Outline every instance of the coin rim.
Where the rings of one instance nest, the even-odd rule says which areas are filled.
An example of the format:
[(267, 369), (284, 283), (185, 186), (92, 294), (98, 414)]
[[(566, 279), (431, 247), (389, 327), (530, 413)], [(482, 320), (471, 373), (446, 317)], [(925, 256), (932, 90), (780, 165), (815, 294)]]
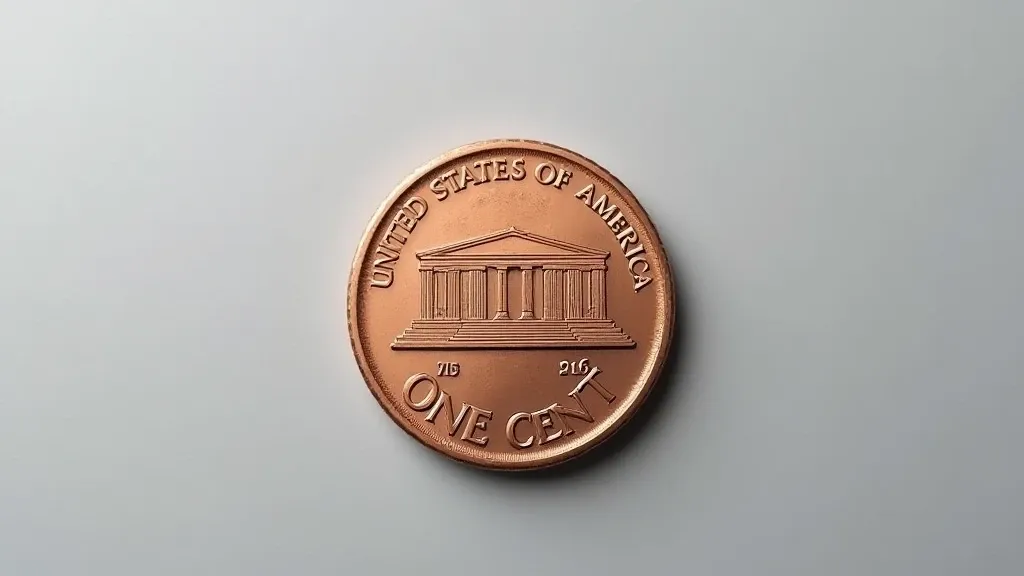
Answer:
[[(576, 459), (603, 444), (630, 422), (644, 403), (659, 380), (671, 349), (675, 330), (676, 298), (672, 268), (660, 236), (649, 215), (629, 189), (609, 171), (594, 161), (572, 150), (543, 141), (527, 139), (490, 139), (472, 142), (450, 150), (426, 162), (401, 181), (384, 200), (371, 218), (358, 245), (350, 272), (347, 295), (347, 321), (350, 341), (359, 369), (368, 388), (378, 403), (396, 424), (419, 443), (452, 460), (481, 469), (501, 471), (524, 471), (545, 469)], [(664, 267), (665, 315), (662, 328), (662, 343), (656, 354), (649, 376), (634, 401), (618, 419), (607, 424), (589, 441), (565, 452), (548, 455), (534, 460), (498, 461), (475, 457), (469, 454), (450, 452), (427, 437), (403, 418), (398, 410), (386, 398), (369, 365), (358, 333), (359, 315), (357, 299), (360, 272), (374, 234), (398, 199), (426, 174), (446, 163), (461, 157), (490, 149), (518, 147), (558, 155), (584, 166), (607, 180), (641, 218), (649, 235), (656, 244), (654, 248)]]

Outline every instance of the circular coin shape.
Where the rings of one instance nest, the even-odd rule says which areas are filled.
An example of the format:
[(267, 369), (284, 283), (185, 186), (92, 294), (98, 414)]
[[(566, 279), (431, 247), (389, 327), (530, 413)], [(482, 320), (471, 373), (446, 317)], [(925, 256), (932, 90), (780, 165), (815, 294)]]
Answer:
[(349, 328), (354, 352), (369, 389), (393, 420), (424, 445), (460, 461), (489, 469), (520, 470), (547, 467), (576, 457), (609, 437), (634, 414), (654, 384), (669, 352), (675, 316), (674, 293), (669, 265), (655, 228), (631, 192), (605, 169), (578, 154), (550, 144), (521, 140), (495, 140), (466, 145), (435, 159), (410, 175), (387, 199), (372, 220), (358, 248), (348, 289)]

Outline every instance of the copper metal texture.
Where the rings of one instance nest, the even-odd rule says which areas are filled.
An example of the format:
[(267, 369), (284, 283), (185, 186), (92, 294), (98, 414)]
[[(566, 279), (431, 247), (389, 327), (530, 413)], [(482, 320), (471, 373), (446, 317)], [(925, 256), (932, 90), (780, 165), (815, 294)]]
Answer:
[(349, 328), (356, 359), (371, 392), (394, 421), (423, 444), (454, 459), (484, 468), (518, 470), (547, 467), (578, 456), (609, 437), (636, 412), (656, 381), (670, 348), (675, 314), (674, 291), (668, 261), (654, 227), (632, 193), (605, 169), (574, 152), (546, 143), (521, 140), (497, 140), (471, 144), (449, 152), (420, 168), (393, 191), (373, 218), (358, 248), (349, 285), (348, 302)]

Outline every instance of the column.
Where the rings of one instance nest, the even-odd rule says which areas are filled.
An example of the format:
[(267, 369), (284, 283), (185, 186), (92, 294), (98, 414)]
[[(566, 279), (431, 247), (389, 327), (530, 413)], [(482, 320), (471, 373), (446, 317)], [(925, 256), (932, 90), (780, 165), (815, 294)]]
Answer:
[(505, 319), (509, 319), (508, 308), (507, 268), (508, 267), (497, 267), (498, 282), (499, 286), (498, 291), (498, 308), (494, 320)]
[(442, 270), (438, 270), (434, 275), (435, 286), (434, 287), (434, 300), (435, 298), (434, 315), (435, 319), (448, 319), (447, 304), (448, 291), (447, 288), (447, 273)]
[(459, 319), (461, 311), (460, 304), (460, 294), (461, 290), (460, 279), (460, 270), (449, 270), (447, 273), (447, 303), (448, 319)]
[(485, 319), (486, 313), (486, 269), (482, 267), (477, 269), (466, 269), (461, 272), (461, 283), (462, 319)]
[(548, 320), (560, 320), (564, 318), (563, 307), (563, 290), (562, 285), (563, 271), (559, 269), (544, 269), (543, 274), (543, 319)]
[(531, 320), (536, 319), (534, 315), (534, 281), (533, 268), (530, 266), (525, 266), (521, 268), (522, 272), (522, 312), (520, 320)]
[(461, 319), (472, 319), (473, 296), (472, 291), (472, 270), (462, 270), (460, 278)]
[(606, 309), (605, 278), (606, 269), (594, 269), (590, 272), (591, 276), (591, 301), (594, 308), (594, 319), (605, 319), (607, 314)]
[(475, 312), (473, 318), (481, 320), (487, 318), (487, 274), (485, 266), (473, 271), (475, 303)]
[(582, 276), (582, 293), (583, 303), (582, 307), (583, 313), (583, 318), (589, 319), (594, 317), (595, 309), (592, 298), (591, 277), (591, 268), (581, 268)]
[(565, 277), (564, 283), (565, 289), (565, 319), (579, 319), (583, 318), (582, 279), (582, 271), (578, 269), (568, 269), (564, 271)]
[(432, 319), (434, 316), (434, 288), (433, 271), (429, 269), (420, 270), (421, 280), (420, 284), (421, 300), (421, 319)]

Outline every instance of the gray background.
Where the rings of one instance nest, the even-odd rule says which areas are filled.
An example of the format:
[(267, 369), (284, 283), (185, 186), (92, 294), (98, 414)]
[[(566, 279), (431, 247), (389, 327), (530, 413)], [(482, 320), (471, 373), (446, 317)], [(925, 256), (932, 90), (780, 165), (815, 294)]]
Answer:
[[(7, 2), (0, 3), (0, 569), (4, 575), (521, 574), (723, 574), (736, 575), (1021, 574), (1024, 570), (1024, 418), (1022, 195), (1024, 180), (1024, 3), (976, 1), (381, 2), (285, 1)], [(596, 159), (629, 184), (661, 229), (685, 289), (685, 344), (643, 420), (601, 456), (557, 474), (523, 477), (486, 475), (447, 462), (410, 441), (377, 407), (357, 373), (345, 331), (344, 286), (357, 241), (378, 203), (412, 168), (459, 143), (502, 136), (550, 140)]]

